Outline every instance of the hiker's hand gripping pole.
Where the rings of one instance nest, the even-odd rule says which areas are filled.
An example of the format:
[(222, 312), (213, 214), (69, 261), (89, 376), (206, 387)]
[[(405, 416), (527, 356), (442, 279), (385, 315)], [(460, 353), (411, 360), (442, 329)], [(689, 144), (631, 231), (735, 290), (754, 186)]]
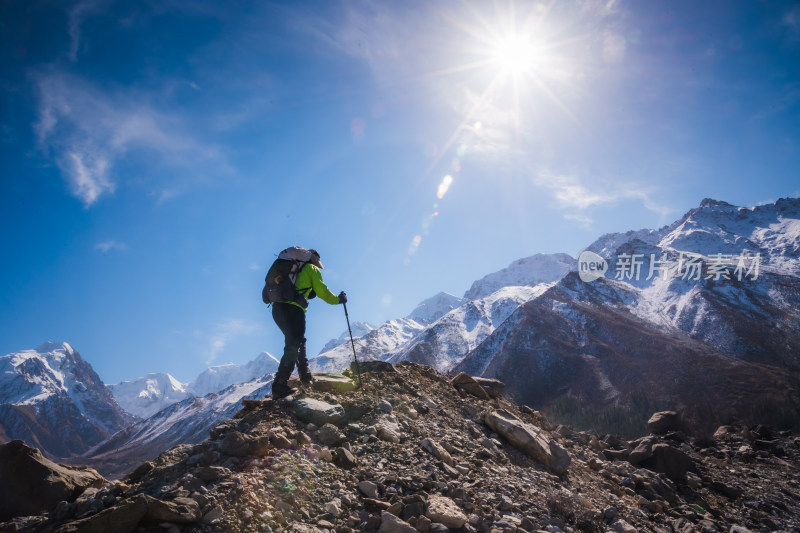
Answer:
[(346, 296), (342, 301), (343, 306), (347, 322), (349, 335), (350, 335), (351, 344), (354, 356), (354, 359), (356, 367), (356, 371), (358, 376), (359, 388), (363, 388), (360, 367), (357, 358), (356, 351), (353, 338), (349, 320), (349, 316), (347, 311), (346, 302)]

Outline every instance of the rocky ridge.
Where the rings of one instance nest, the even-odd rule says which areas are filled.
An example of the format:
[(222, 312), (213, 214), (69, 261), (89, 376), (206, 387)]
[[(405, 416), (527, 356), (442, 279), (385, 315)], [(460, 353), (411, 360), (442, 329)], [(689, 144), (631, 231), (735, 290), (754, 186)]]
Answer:
[(206, 442), (178, 446), (139, 466), (126, 479), (87, 489), (77, 499), (61, 502), (47, 514), (18, 518), (0, 525), (0, 531), (57, 532), (117, 531), (125, 532), (376, 531), (388, 532), (603, 531), (713, 532), (794, 531), (800, 528), (799, 438), (764, 427), (722, 426), (711, 438), (693, 439), (684, 434), (677, 413), (658, 413), (648, 421), (649, 436), (632, 441), (552, 426), (542, 414), (504, 399), (500, 382), (461, 375), (451, 378), (419, 363), (365, 363), (362, 389), (344, 376), (319, 375), (314, 387), (282, 400), (249, 400), (235, 417), (213, 427)]

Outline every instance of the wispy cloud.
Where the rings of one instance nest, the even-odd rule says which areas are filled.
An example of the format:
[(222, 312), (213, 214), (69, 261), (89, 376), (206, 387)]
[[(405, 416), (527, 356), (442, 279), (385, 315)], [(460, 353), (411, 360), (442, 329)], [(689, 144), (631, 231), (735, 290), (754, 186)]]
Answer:
[(68, 58), (72, 61), (76, 61), (82, 42), (82, 25), (85, 20), (91, 13), (99, 10), (105, 2), (102, 0), (82, 0), (74, 5), (70, 10), (68, 16), (68, 32), (70, 39), (70, 46), (68, 52)]
[(124, 251), (128, 249), (128, 246), (124, 243), (112, 240), (111, 240), (98, 243), (93, 247), (98, 250), (105, 254), (111, 251)]
[[(120, 93), (105, 92), (78, 78), (56, 70), (52, 70), (35, 76), (39, 94), (38, 119), (34, 127), (40, 147), (53, 157), (69, 185), (72, 193), (88, 207), (92, 205), (102, 197), (114, 193), (117, 184), (126, 177), (119, 169), (119, 163), (130, 150), (140, 150), (149, 157), (139, 159), (146, 164), (154, 162), (187, 170), (200, 168), (199, 180), (211, 170), (224, 174), (229, 170), (224, 157), (216, 146), (202, 141), (192, 129), (189, 118), (163, 112), (148, 103), (151, 97), (131, 91)], [(174, 178), (166, 184), (159, 182), (158, 188), (175, 189)]]
[(795, 4), (788, 10), (784, 14), (781, 21), (782, 25), (789, 30), (789, 39), (794, 40), (800, 39), (800, 7)]
[(214, 329), (214, 333), (210, 336), (209, 341), (208, 356), (205, 362), (206, 365), (211, 365), (224, 350), (229, 343), (242, 336), (252, 334), (260, 330), (261, 326), (258, 324), (239, 319), (229, 319), (216, 325)]
[(608, 205), (615, 205), (621, 202), (633, 200), (638, 201), (647, 209), (664, 217), (673, 211), (667, 206), (660, 204), (652, 199), (653, 191), (630, 183), (619, 183), (602, 188), (589, 188), (576, 175), (558, 174), (545, 170), (537, 173), (533, 179), (534, 184), (542, 187), (551, 191), (559, 207), (568, 210), (563, 216), (567, 219), (575, 221), (585, 226), (591, 224), (592, 220), (586, 211), (594, 207)]

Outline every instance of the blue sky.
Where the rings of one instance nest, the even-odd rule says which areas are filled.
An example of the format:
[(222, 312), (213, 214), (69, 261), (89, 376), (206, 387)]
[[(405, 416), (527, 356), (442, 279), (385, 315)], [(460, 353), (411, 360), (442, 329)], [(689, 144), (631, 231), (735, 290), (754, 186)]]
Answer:
[[(259, 297), (264, 275), (275, 254), (290, 244), (316, 248), (321, 252), (325, 280), (333, 291), (348, 291), (350, 318), (378, 323), (408, 314), (418, 302), (442, 290), (461, 296), (475, 279), (534, 253), (566, 252), (574, 255), (603, 233), (666, 225), (708, 196), (745, 206), (800, 194), (800, 3), (767, 1), (671, 2), (375, 1), (213, 2), (170, 0), (132, 2), (11, 0), (0, 4), (0, 139), (1, 177), (0, 353), (32, 348), (47, 340), (70, 342), (109, 384), (160, 370), (187, 382), (210, 364), (243, 363), (265, 350), (280, 355), (283, 340)], [(316, 301), (308, 311), (310, 352), (347, 328), (341, 308)]]

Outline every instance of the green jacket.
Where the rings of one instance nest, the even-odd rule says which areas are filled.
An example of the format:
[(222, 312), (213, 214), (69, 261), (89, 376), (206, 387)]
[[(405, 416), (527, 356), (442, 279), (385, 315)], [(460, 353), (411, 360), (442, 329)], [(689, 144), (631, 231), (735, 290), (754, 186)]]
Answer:
[[(320, 269), (311, 263), (306, 263), (297, 276), (295, 283), (295, 289), (307, 298), (312, 290), (316, 295), (326, 302), (332, 305), (340, 304), (338, 295), (333, 294), (323, 282)], [(295, 302), (286, 302), (297, 306), (306, 311), (306, 308)]]

